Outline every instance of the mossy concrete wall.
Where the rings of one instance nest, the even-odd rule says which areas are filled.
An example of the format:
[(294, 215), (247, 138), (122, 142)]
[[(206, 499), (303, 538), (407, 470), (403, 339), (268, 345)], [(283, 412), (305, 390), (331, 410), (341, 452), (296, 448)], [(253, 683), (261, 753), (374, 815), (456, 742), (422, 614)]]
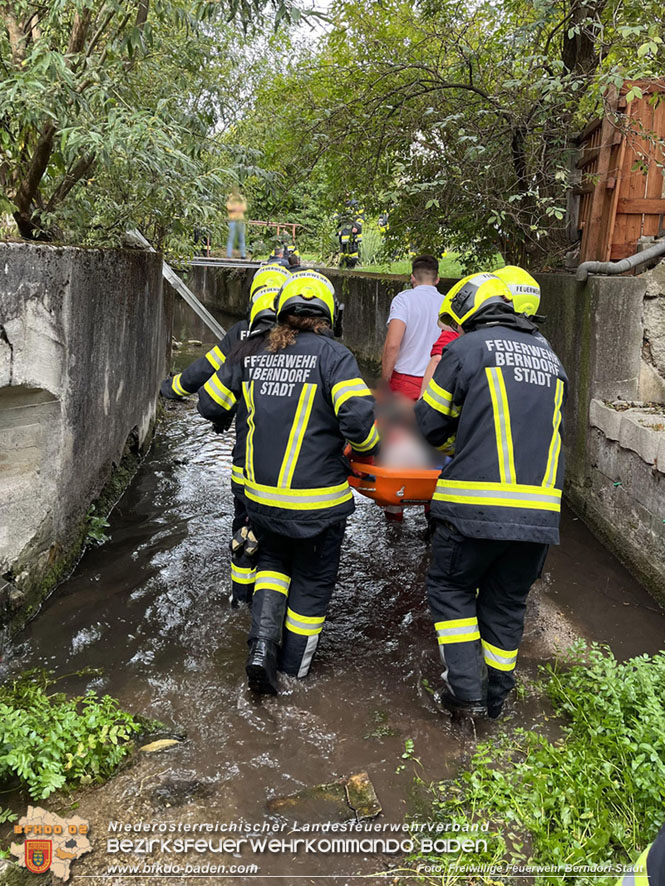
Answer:
[[(567, 463), (566, 496), (572, 507), (612, 551), (639, 577), (661, 603), (665, 603), (665, 417), (659, 423), (652, 414), (660, 409), (646, 404), (658, 389), (657, 365), (647, 376), (643, 354), (646, 340), (655, 353), (665, 346), (665, 328), (660, 335), (652, 320), (655, 294), (646, 292), (653, 272), (635, 277), (591, 277), (584, 286), (568, 275), (544, 275), (538, 278), (542, 288), (541, 310), (548, 318), (543, 330), (561, 359), (571, 380), (564, 430)], [(626, 415), (627, 404), (643, 404)]]
[(154, 424), (159, 383), (168, 370), (172, 303), (162, 289), (161, 256), (134, 251), (80, 249), (0, 242), (0, 576), (0, 623), (20, 623), (76, 560), (89, 525), (86, 518), (91, 502), (103, 496), (96, 513), (102, 515), (119, 495), (131, 475), (131, 467), (149, 441)]
[(642, 333), (642, 307), (646, 285), (640, 277), (590, 277), (585, 285), (579, 284), (570, 274), (550, 274), (538, 276), (542, 294), (540, 311), (546, 316), (543, 332), (560, 358), (570, 378), (570, 388), (565, 413), (565, 433), (569, 485), (584, 481), (586, 464), (588, 460), (589, 409), (592, 398), (636, 400), (639, 393)]
[[(660, 599), (665, 599), (665, 481), (658, 467), (616, 440), (606, 437), (589, 421), (592, 400), (606, 401), (651, 399), (648, 393), (659, 388), (652, 371), (665, 362), (665, 263), (662, 270), (637, 277), (591, 277), (583, 286), (569, 274), (545, 274), (538, 277), (542, 290), (541, 311), (547, 318), (542, 330), (560, 357), (570, 379), (564, 431), (567, 464), (566, 495), (573, 508), (604, 541)], [(409, 285), (407, 277), (326, 270), (345, 306), (344, 341), (363, 362), (380, 364), (390, 302), (397, 293)], [(188, 275), (189, 286), (211, 307), (239, 316), (245, 313), (253, 269), (195, 268)], [(454, 281), (442, 280), (439, 287), (444, 293)]]

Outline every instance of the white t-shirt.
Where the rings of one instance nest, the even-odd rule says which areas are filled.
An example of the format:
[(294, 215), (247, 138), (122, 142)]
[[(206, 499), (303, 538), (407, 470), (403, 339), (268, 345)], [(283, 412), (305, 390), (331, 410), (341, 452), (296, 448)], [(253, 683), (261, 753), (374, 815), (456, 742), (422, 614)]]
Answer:
[(434, 285), (418, 285), (414, 289), (401, 292), (392, 300), (388, 323), (395, 318), (406, 323), (406, 328), (395, 367), (395, 372), (422, 377), (429, 362), (431, 349), (441, 332), (437, 322), (439, 312), (443, 297)]

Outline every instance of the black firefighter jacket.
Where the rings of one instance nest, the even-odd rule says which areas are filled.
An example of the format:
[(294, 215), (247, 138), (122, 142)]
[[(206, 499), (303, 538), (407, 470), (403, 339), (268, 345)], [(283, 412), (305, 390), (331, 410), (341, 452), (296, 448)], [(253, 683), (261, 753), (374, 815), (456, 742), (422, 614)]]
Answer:
[(246, 338), (248, 334), (248, 322), (244, 318), (232, 326), (223, 339), (203, 356), (197, 359), (181, 372), (164, 380), (161, 385), (160, 393), (165, 397), (171, 399), (180, 399), (196, 392), (210, 377), (214, 372), (218, 370), (238, 343)]
[(297, 538), (313, 537), (354, 511), (353, 495), (347, 481), (348, 468), (342, 456), (345, 439), (359, 454), (372, 455), (378, 448), (379, 436), (374, 423), (374, 398), (360, 375), (356, 361), (350, 352), (327, 333), (300, 332), (294, 344), (274, 353), (268, 352), (265, 341), (257, 353), (229, 359), (199, 392), (198, 412), (219, 426), (228, 426), (233, 409), (241, 399), (247, 412), (244, 469), (244, 485), (247, 509), (252, 521), (279, 534)]
[(507, 307), (491, 306), (484, 313), (489, 323), (483, 323), (480, 313), (474, 329), (448, 345), (430, 383), (415, 409), (419, 427), (429, 442), (444, 452), (455, 451), (452, 460), (443, 467), (432, 501), (432, 516), (452, 523), (460, 533), (470, 537), (552, 543), (558, 543), (564, 464), (561, 440), (562, 408), (566, 399), (568, 380), (557, 356), (533, 324)]

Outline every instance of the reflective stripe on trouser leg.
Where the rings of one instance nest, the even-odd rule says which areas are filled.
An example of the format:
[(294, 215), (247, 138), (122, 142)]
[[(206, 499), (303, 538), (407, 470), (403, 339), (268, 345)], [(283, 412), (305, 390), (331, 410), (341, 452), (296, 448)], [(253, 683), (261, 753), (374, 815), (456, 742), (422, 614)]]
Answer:
[(522, 638), (528, 592), (541, 571), (547, 551), (547, 545), (529, 542), (512, 541), (504, 543), (500, 554), (495, 560), (492, 567), (480, 581), (478, 597), (476, 604), (485, 661), (488, 667), (488, 707), (499, 708), (515, 684), (515, 668), (519, 646)]
[(503, 650), (494, 645), (482, 640), (483, 655), (488, 671), (488, 704), (491, 710), (495, 705), (501, 706), (505, 698), (515, 686), (515, 677), (514, 672), (517, 660), (518, 649), (508, 650)]
[(444, 668), (442, 677), (448, 688), (456, 697), (468, 701), (484, 701), (487, 689), (487, 672), (482, 657), (477, 618), (473, 617), (464, 618), (438, 621), (434, 625), (437, 636), (440, 658)]
[(238, 561), (231, 561), (232, 595), (232, 601), (241, 602), (249, 602), (253, 594), (255, 578), (255, 568), (248, 558), (243, 555)]
[(484, 701), (487, 693), (487, 670), (483, 658), (476, 609), (476, 588), (484, 567), (482, 554), (477, 549), (478, 540), (465, 538), (450, 527), (437, 521), (432, 544), (432, 559), (426, 580), (427, 596), (437, 636), (439, 653), (444, 669), (442, 675), (447, 689), (456, 697), (464, 701)]
[(285, 673), (303, 678), (307, 675), (317, 648), (329, 604), (335, 586), (345, 525), (343, 521), (331, 526), (315, 537), (293, 541), (292, 576), (278, 668)]
[(253, 597), (252, 602), (252, 621), (249, 636), (250, 640), (260, 638), (272, 640), (279, 644), (282, 637), (282, 627), (286, 611), (290, 582), (290, 577), (284, 573), (273, 570), (261, 569), (261, 559), (259, 553), (259, 567), (256, 571)]
[(287, 647), (286, 654), (282, 654), (282, 665), (286, 664), (288, 658), (289, 665), (293, 659), (294, 663), (299, 662), (297, 676), (301, 678), (307, 675), (318, 644), (320, 634), (325, 620), (325, 616), (304, 616), (287, 606), (287, 611), (284, 626), (285, 630), (284, 637), (284, 643)]
[(516, 665), (518, 649), (506, 650), (500, 648), (482, 640), (484, 659), (487, 666), (505, 672), (509, 672), (514, 670)]

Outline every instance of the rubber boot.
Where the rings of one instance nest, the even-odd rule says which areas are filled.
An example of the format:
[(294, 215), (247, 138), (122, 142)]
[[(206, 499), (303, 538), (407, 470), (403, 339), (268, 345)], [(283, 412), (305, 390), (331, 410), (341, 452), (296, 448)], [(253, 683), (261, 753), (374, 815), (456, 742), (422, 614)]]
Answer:
[(278, 693), (277, 670), (277, 656), (278, 648), (276, 643), (270, 640), (260, 638), (250, 641), (250, 649), (246, 666), (246, 671), (250, 689), (260, 694), (269, 694), (274, 695)]
[(467, 700), (459, 699), (454, 695), (443, 685), (435, 694), (435, 700), (453, 714), (467, 714), (472, 717), (486, 717), (488, 714), (487, 705), (481, 700)]
[(488, 704), (487, 715), (489, 718), (494, 720), (499, 718), (503, 711), (503, 701), (498, 702), (494, 701), (495, 702), (490, 701)]

